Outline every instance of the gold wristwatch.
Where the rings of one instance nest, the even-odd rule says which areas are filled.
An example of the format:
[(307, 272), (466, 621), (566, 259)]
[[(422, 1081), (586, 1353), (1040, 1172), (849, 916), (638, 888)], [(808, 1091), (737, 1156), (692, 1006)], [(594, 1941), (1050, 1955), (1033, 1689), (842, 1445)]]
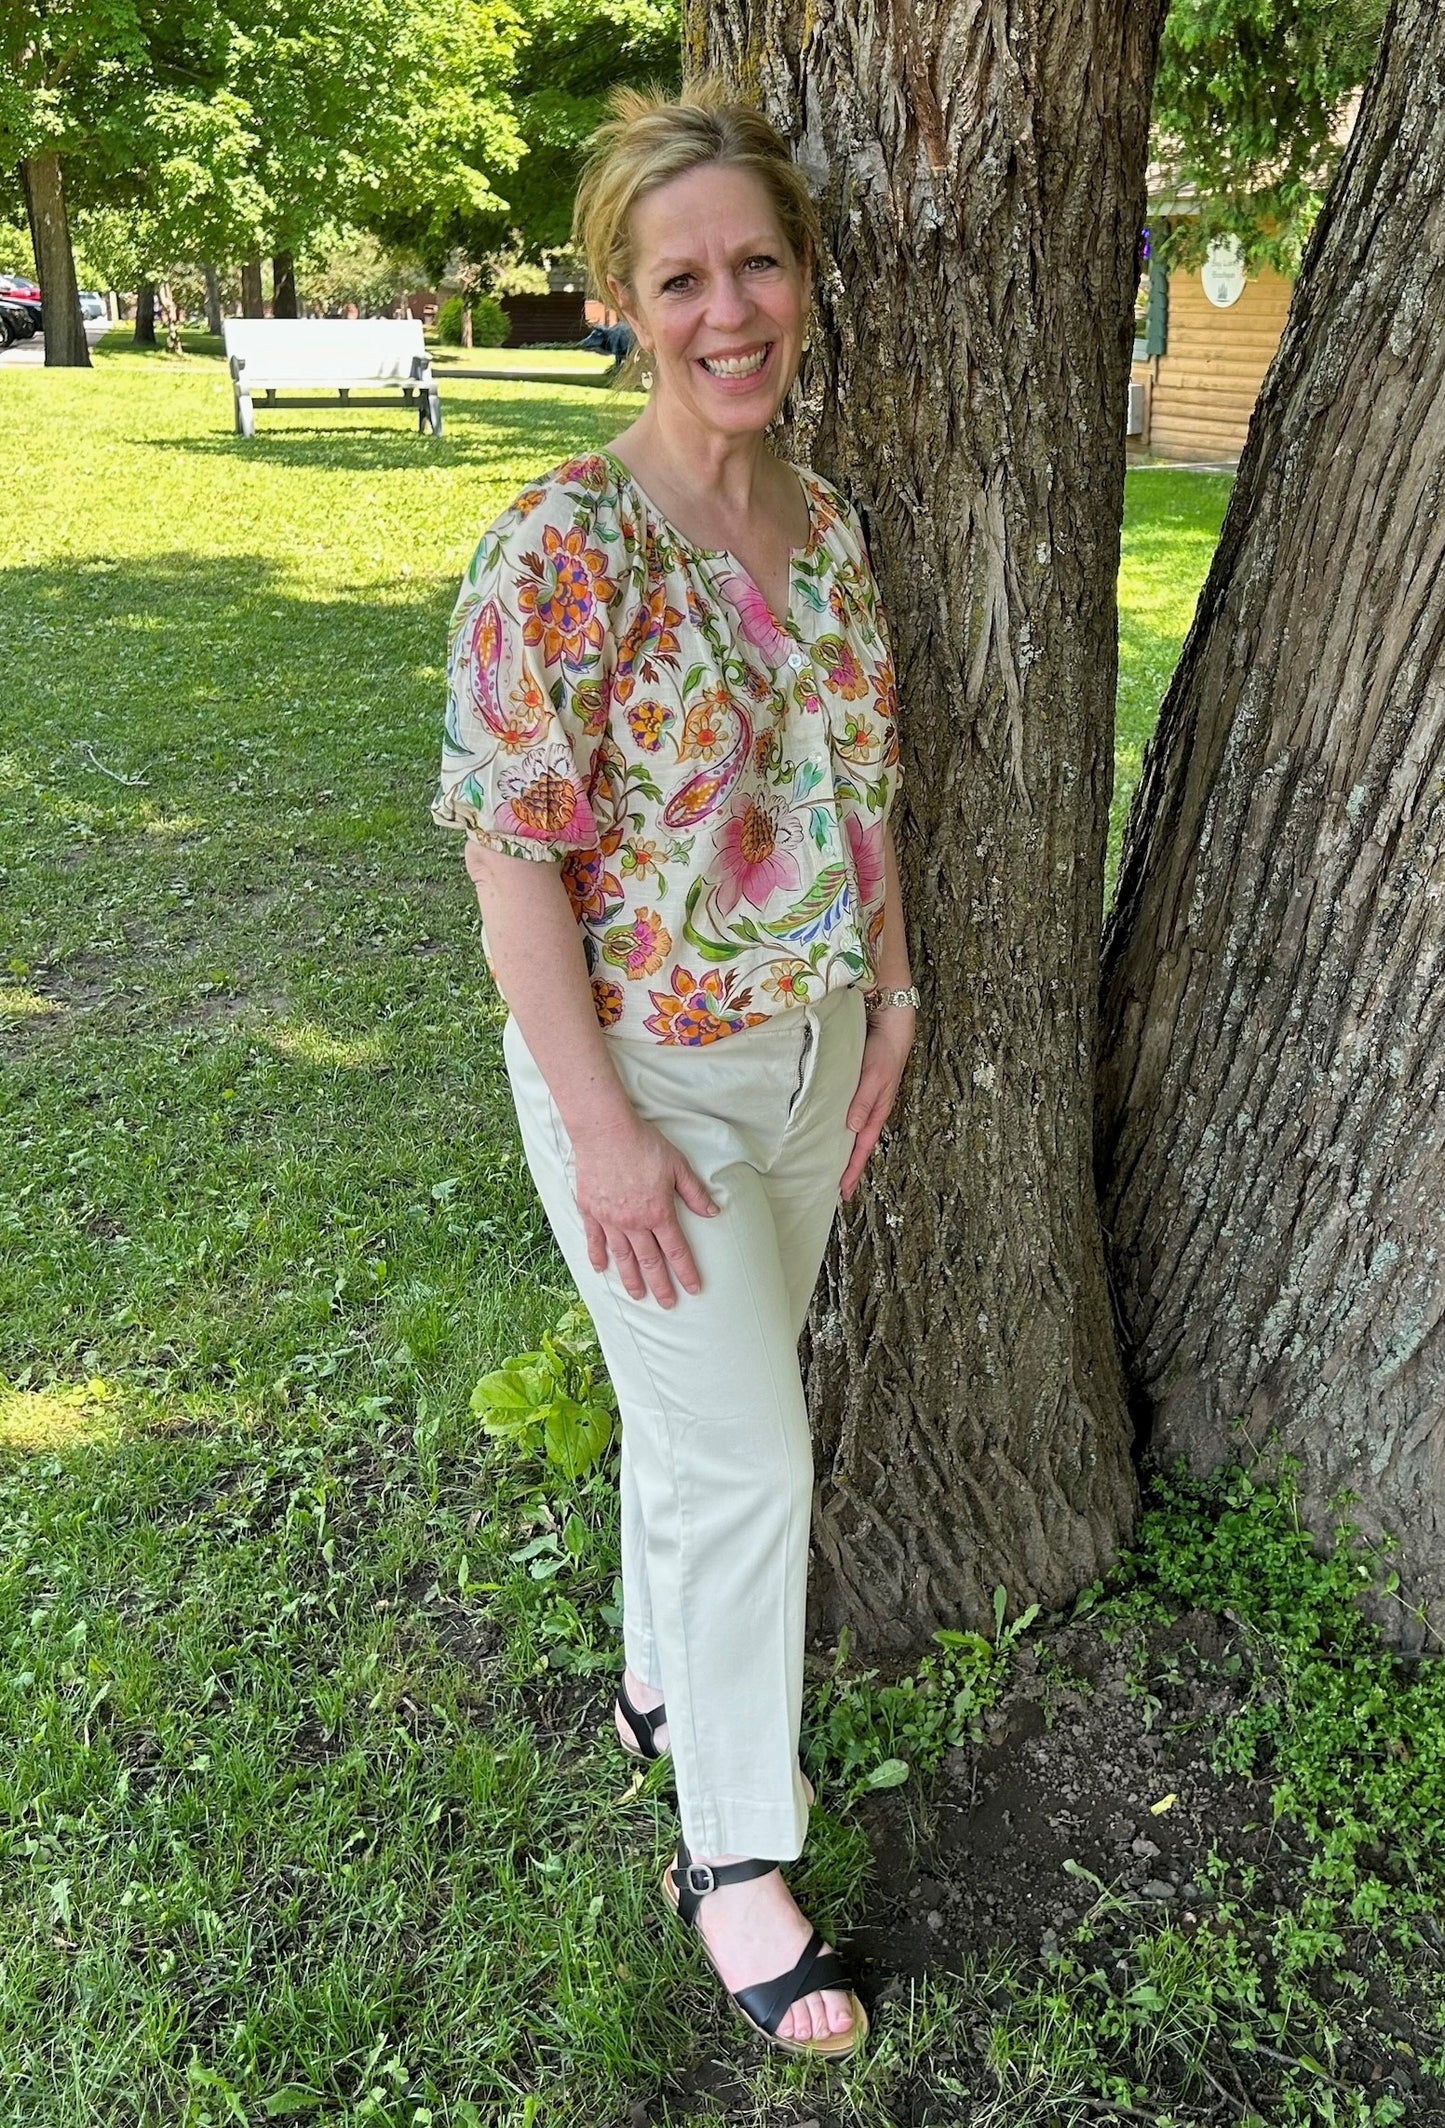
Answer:
[(907, 1006), (917, 1010), (920, 1004), (919, 988), (915, 985), (907, 988), (895, 989), (871, 989), (864, 992), (865, 1005), (869, 1013), (884, 1009)]

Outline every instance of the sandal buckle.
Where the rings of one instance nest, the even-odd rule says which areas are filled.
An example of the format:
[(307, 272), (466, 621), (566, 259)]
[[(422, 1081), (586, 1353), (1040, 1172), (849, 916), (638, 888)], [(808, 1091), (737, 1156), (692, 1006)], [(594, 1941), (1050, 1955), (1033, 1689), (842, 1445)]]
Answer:
[(717, 1888), (715, 1874), (712, 1867), (705, 1864), (689, 1863), (681, 1873), (685, 1881), (686, 1888), (694, 1897), (702, 1897), (711, 1893)]

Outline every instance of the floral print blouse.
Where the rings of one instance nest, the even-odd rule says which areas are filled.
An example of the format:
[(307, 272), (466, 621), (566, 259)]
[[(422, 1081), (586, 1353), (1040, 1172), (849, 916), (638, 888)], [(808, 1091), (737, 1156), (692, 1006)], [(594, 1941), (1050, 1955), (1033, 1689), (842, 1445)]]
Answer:
[(686, 542), (610, 453), (569, 460), (525, 490), (483, 535), (460, 592), (449, 633), (449, 711), (434, 818), (514, 857), (557, 860), (582, 932), (599, 1023), (617, 1036), (694, 1046), (731, 1035), (838, 986), (871, 981), (884, 904), (884, 827), (898, 783), (895, 678), (878, 598), (856, 517), (830, 483), (798, 467), (811, 519), (807, 542), (792, 553), (789, 614), (780, 620), (733, 555)]

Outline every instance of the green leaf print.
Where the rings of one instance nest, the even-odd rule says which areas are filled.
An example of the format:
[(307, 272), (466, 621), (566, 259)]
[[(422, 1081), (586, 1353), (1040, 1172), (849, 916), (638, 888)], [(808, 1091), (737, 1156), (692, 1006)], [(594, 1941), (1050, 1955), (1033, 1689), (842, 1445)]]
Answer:
[(806, 930), (825, 915), (847, 886), (847, 871), (840, 862), (824, 867), (801, 900), (778, 919), (764, 922), (762, 928), (769, 936), (784, 938)]

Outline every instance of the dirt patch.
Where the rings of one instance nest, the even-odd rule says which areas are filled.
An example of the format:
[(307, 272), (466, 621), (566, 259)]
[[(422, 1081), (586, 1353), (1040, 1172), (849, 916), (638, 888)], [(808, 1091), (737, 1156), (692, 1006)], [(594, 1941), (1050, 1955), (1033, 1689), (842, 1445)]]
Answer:
[[(1084, 1968), (1113, 1974), (1166, 1919), (1186, 1936), (1211, 1924), (1210, 1853), (1227, 1863), (1226, 1892), (1251, 1871), (1253, 1911), (1297, 1909), (1307, 1889), (1308, 1850), (1296, 1828), (1274, 1817), (1269, 1782), (1214, 1771), (1210, 1745), (1247, 1704), (1253, 1672), (1243, 1637), (1211, 1615), (1196, 1612), (1150, 1634), (1138, 1651), (1105, 1643), (1089, 1622), (1051, 1633), (1044, 1660), (1025, 1644), (985, 1742), (954, 1751), (930, 1784), (871, 1795), (859, 1807), (874, 1859), (862, 1909), (845, 1945), (868, 2007), (908, 2000), (916, 1981), (962, 1974), (970, 2006), (886, 2100), (896, 2128), (936, 2128), (969, 2121), (999, 2090), (986, 2051), (992, 2019), (1050, 1971), (1051, 1959), (1072, 1949)], [(1332, 2103), (1393, 2095), (1411, 2128), (1445, 2128), (1445, 2089), (1419, 2070), (1418, 2057), (1438, 2051), (1421, 2003), (1382, 1990), (1362, 1937), (1358, 1997), (1330, 2003), (1338, 2032)], [(1242, 2055), (1221, 2040), (1173, 2089), (1156, 2073), (1139, 2119), (1204, 2124), (1280, 2119), (1279, 2083), (1291, 2068), (1287, 2016), (1277, 2046)], [(720, 2003), (713, 2039), (697, 2060), (633, 2106), (629, 2127), (699, 2118), (755, 2123), (755, 2099), (737, 2079), (738, 2044), (722, 2039), (728, 2013)], [(838, 2128), (855, 2117), (826, 2091), (813, 2089), (768, 2115), (769, 2123)], [(1009, 1954), (1011, 1985), (990, 1980), (990, 1960)], [(1266, 1928), (1250, 1944), (1271, 1985)], [(1097, 2124), (1132, 2116), (1100, 2099)], [(1080, 1947), (1075, 1932), (1087, 1914), (1091, 1938)]]

